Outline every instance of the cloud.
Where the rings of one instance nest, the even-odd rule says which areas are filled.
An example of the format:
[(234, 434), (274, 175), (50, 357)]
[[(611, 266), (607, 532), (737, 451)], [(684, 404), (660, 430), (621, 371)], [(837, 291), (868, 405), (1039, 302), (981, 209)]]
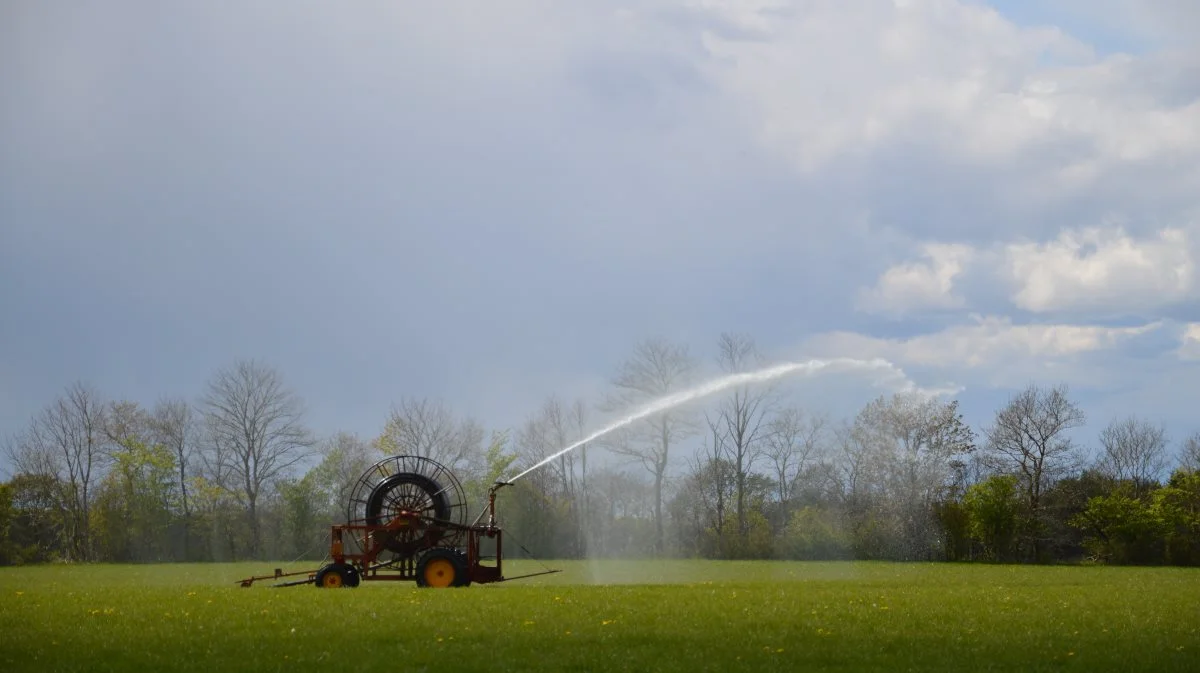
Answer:
[[(71, 19), (33, 2), (0, 25), (0, 175), (0, 288), (19, 288), (4, 299), (0, 391), (0, 436), (78, 376), (117, 396), (152, 400), (162, 391), (193, 395), (214, 368), (239, 357), (268, 355), (309, 400), (318, 428), (376, 432), (389, 402), (401, 395), (438, 395), (498, 428), (518, 421), (550, 393), (592, 395), (636, 340), (657, 332), (690, 342), (701, 355), (722, 330), (748, 331), (766, 345), (801, 343), (851, 357), (886, 357), (904, 369), (897, 386), (1019, 385), (1029, 375), (1122, 379), (1132, 352), (1189, 345), (1160, 320), (1193, 298), (1196, 226), (1200, 206), (1200, 58), (1188, 31), (1200, 3), (1164, 0), (1046, 0), (1089, 20), (1059, 27), (1012, 19), (1012, 7), (948, 0), (550, 2), (507, 3), (327, 6), (312, 1), (229, 11), (200, 4), (184, 10), (79, 8)], [(1103, 23), (1122, 35), (1120, 41), (1082, 29)], [(1139, 326), (1107, 324), (1133, 313)]]
[(711, 10), (747, 26), (759, 26), (763, 36), (753, 39), (707, 36), (704, 44), (724, 67), (716, 70), (719, 78), (762, 121), (762, 140), (788, 153), (805, 169), (814, 170), (843, 155), (887, 143), (915, 141), (953, 157), (983, 162), (1007, 162), (1026, 152), (1042, 152), (1050, 144), (1074, 143), (1079, 160), (1136, 160), (1162, 154), (1185, 155), (1200, 143), (1199, 106), (1166, 107), (1137, 82), (1137, 61), (1127, 56), (1101, 57), (1084, 42), (1052, 27), (1016, 25), (988, 6), (944, 0), (885, 2), (877, 0), (858, 3), (808, 3), (803, 8), (724, 6)]
[(762, 151), (786, 161), (804, 180), (836, 180), (838, 189), (865, 189), (867, 207), (888, 224), (943, 240), (991, 240), (1002, 227), (1006, 234), (1044, 235), (1048, 228), (1080, 227), (1118, 213), (1149, 222), (1171, 218), (1176, 209), (1195, 205), (1194, 186), (1200, 176), (1200, 90), (1194, 53), (1102, 54), (1082, 39), (1050, 26), (1020, 26), (987, 5), (946, 0), (899, 2), (869, 0), (855, 3), (719, 3), (707, 10), (754, 31), (753, 37), (705, 33), (705, 78), (722, 92)]
[(917, 366), (946, 375), (961, 376), (960, 384), (967, 380), (992, 384), (1012, 378), (1017, 371), (1023, 376), (1048, 366), (1062, 366), (1078, 361), (1079, 357), (1111, 351), (1162, 327), (1158, 322), (1129, 327), (1061, 324), (1015, 324), (1011, 318), (999, 316), (972, 316), (972, 323), (953, 325), (942, 330), (904, 338), (886, 338), (847, 332), (834, 332), (818, 335), (807, 341), (805, 346), (820, 357), (879, 357), (887, 359), (902, 367)]
[(852, 4), (825, 2), (785, 7), (723, 3), (712, 10), (742, 25), (759, 27), (763, 34), (755, 40), (708, 35), (704, 43), (720, 65), (716, 76), (751, 113), (763, 142), (787, 154), (806, 172), (814, 171), (845, 154), (863, 152), (881, 144), (903, 140), (918, 130), (926, 141), (971, 154), (1004, 157), (1039, 134), (1039, 116), (1022, 111), (1020, 98), (999, 97), (1020, 85), (1020, 72), (1034, 69), (1041, 58), (1075, 61), (1089, 57), (1087, 46), (1052, 29), (1016, 27), (990, 8), (955, 2), (885, 2), (877, 0)]
[(1190, 296), (1196, 290), (1196, 274), (1187, 233), (1180, 229), (1163, 230), (1153, 237), (1137, 240), (1119, 228), (1110, 229), (1090, 228), (1063, 232), (1052, 242), (1010, 244), (1006, 248), (1008, 270), (1017, 289), (1012, 298), (1017, 307), (1034, 312), (1087, 309), (1095, 311), (1119, 311), (1167, 305)]
[[(886, 358), (924, 389), (941, 389), (961, 402), (972, 424), (987, 423), (1011, 391), (1030, 385), (1068, 385), (1073, 398), (1087, 410), (1089, 426), (1082, 433), (1088, 435), (1114, 417), (1135, 413), (1167, 424), (1177, 436), (1195, 431), (1193, 401), (1200, 357), (1200, 323), (1181, 324), (1163, 320), (1124, 328), (1101, 325), (1046, 323), (1019, 324), (1000, 316), (972, 316), (971, 322), (906, 337), (886, 337), (850, 332), (831, 332), (813, 336), (803, 344), (803, 353), (820, 357)], [(869, 394), (840, 382), (832, 388), (841, 394), (843, 415), (852, 415), (854, 406), (845, 400), (862, 400)], [(813, 395), (809, 403), (821, 404), (820, 397)]]
[(1179, 347), (1176, 352), (1179, 358), (1185, 360), (1200, 361), (1200, 323), (1188, 323), (1179, 338)]
[[(1119, 315), (1151, 315), (1197, 296), (1196, 249), (1189, 228), (1175, 227), (1136, 237), (1119, 226), (1063, 229), (1053, 239), (1042, 241), (999, 241), (988, 246), (936, 243), (924, 243), (924, 261), (900, 263), (888, 269), (873, 286), (860, 292), (859, 308), (878, 313), (895, 314), (963, 309), (978, 311), (1019, 309), (1037, 314), (1064, 313), (1096, 319)], [(1005, 307), (994, 306), (998, 282), (1004, 287)]]
[(965, 245), (941, 244), (930, 243), (924, 246), (924, 257), (926, 262), (904, 263), (892, 267), (883, 273), (875, 286), (863, 291), (859, 298), (859, 308), (866, 311), (898, 315), (918, 309), (955, 309), (965, 305), (963, 297), (953, 292), (955, 278), (961, 274), (965, 264), (971, 260), (973, 249)]

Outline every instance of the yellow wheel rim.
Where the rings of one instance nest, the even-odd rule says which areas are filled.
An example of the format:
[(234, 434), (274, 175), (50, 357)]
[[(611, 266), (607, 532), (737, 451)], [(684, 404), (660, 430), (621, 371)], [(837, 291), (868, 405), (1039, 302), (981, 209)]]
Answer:
[(323, 579), (323, 586), (327, 588), (337, 588), (341, 587), (343, 583), (340, 573), (334, 572), (327, 572)]
[(454, 566), (448, 559), (442, 558), (431, 559), (425, 566), (424, 573), (425, 582), (428, 586), (441, 588), (451, 586), (455, 578), (455, 570)]

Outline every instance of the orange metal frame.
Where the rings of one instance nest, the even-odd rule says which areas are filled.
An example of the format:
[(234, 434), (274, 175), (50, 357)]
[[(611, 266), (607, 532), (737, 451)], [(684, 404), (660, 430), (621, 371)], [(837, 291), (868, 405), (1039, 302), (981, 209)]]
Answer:
[[(449, 530), (466, 534), (467, 572), (471, 583), (487, 583), (505, 581), (502, 568), (502, 531), (495, 523), (495, 490), (506, 484), (498, 483), (489, 490), (488, 520), (486, 524), (466, 525), (419, 516), (415, 513), (402, 513), (384, 525), (346, 524), (332, 526), (330, 555), (334, 562), (349, 564), (356, 567), (362, 580), (416, 580), (417, 552), (386, 563), (377, 563), (379, 556), (389, 548), (383, 541), (391, 534), (401, 531), (416, 529), (424, 533), (440, 530), (432, 544), (422, 547), (421, 551), (439, 546), (436, 542)], [(316, 570), (285, 573), (277, 568), (272, 575), (251, 577), (240, 581), (242, 587), (252, 586), (253, 581), (307, 575), (309, 579), (289, 584), (305, 584), (315, 580)], [(494, 539), (496, 545), (495, 566), (483, 565), (479, 545), (483, 538)], [(345, 554), (344, 535), (355, 535), (363, 552), (358, 554)]]

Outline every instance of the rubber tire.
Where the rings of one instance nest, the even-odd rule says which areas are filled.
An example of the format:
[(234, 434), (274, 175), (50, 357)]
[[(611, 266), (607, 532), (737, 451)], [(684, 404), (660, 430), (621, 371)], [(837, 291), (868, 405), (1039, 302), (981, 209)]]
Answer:
[(330, 573), (338, 573), (341, 577), (342, 581), (341, 588), (350, 588), (357, 587), (360, 579), (357, 570), (348, 564), (331, 563), (321, 568), (316, 574), (314, 584), (315, 588), (326, 588), (323, 584), (324, 577)]
[(448, 559), (455, 570), (455, 578), (449, 587), (457, 587), (466, 586), (470, 583), (467, 574), (467, 565), (465, 561), (465, 555), (456, 550), (443, 547), (435, 547), (422, 554), (416, 566), (416, 580), (417, 586), (425, 588), (429, 587), (425, 579), (425, 568), (430, 561), (436, 559)]

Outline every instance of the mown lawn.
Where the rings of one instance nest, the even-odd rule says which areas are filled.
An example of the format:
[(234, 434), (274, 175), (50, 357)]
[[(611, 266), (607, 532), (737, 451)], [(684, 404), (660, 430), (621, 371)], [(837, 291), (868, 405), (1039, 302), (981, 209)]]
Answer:
[[(1167, 568), (1041, 567), (886, 563), (580, 562), (551, 564), (565, 573), (501, 584), (444, 590), (418, 589), (411, 584), (365, 583), (357, 589), (237, 587), (237, 578), (271, 571), (278, 564), (41, 567), (0, 569), (0, 670), (7, 671), (435, 671), (988, 671), (1200, 671), (1200, 571)], [(509, 576), (538, 569), (532, 564), (505, 564)]]

